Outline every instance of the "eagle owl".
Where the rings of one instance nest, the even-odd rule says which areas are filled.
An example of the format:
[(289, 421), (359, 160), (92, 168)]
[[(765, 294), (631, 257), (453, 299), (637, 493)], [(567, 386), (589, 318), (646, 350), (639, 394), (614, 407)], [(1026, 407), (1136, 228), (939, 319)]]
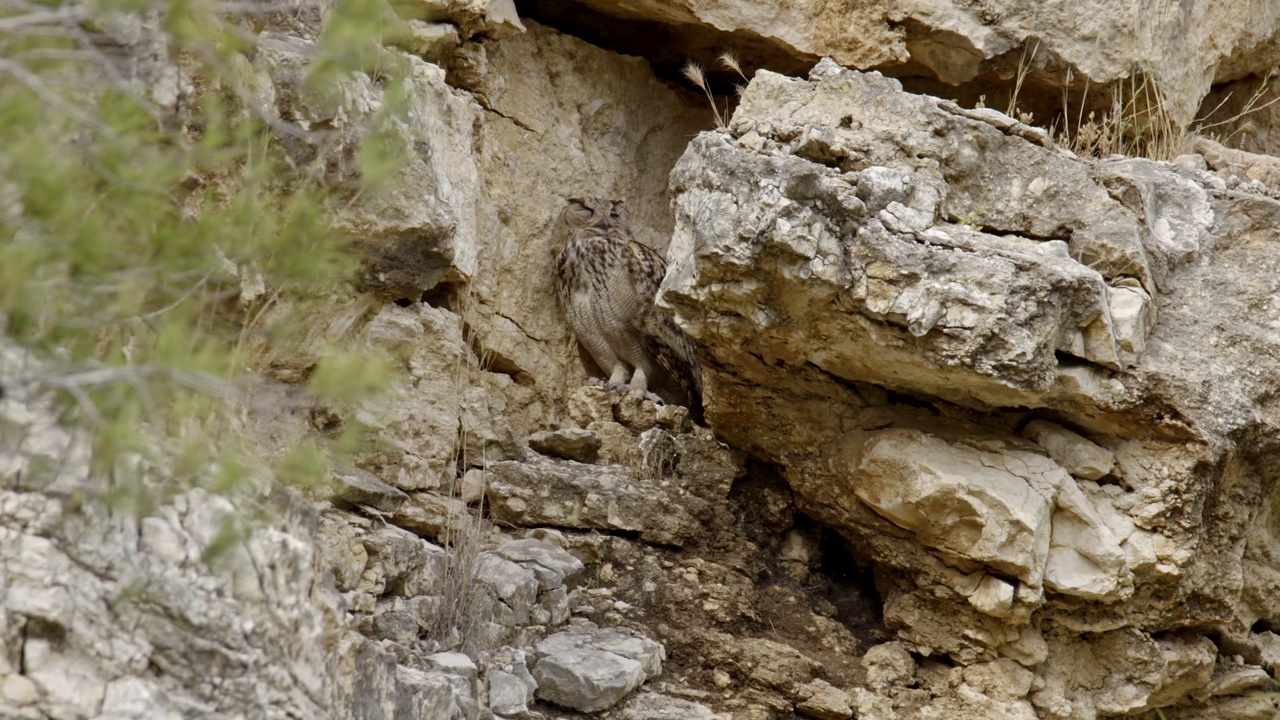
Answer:
[(572, 199), (561, 215), (556, 262), (557, 286), (561, 306), (575, 335), (614, 386), (629, 382), (630, 386), (671, 396), (700, 415), (702, 392), (701, 373), (690, 340), (672, 319), (656, 310), (655, 296), (667, 268), (658, 253), (634, 240), (626, 227), (620, 200)]

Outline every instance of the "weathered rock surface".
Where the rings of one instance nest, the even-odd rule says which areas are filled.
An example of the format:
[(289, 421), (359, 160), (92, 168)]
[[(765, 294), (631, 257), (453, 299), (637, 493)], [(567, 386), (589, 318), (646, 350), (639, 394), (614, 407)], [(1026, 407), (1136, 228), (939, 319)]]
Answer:
[[(706, 354), (707, 418), (731, 444), (781, 467), (805, 513), (845, 535), (861, 555), (906, 574), (882, 577), (886, 622), (916, 653), (948, 655), (968, 668), (1008, 661), (1037, 672), (1044, 689), (1001, 697), (990, 679), (976, 673), (970, 687), (986, 687), (977, 705), (944, 692), (931, 707), (1055, 717), (1086, 718), (1174, 705), (1207, 686), (1216, 653), (1197, 626), (1246, 627), (1273, 612), (1274, 563), (1260, 529), (1274, 503), (1255, 448), (1275, 446), (1280, 415), (1254, 399), (1280, 391), (1275, 378), (1250, 371), (1249, 356), (1276, 356), (1280, 334), (1246, 308), (1269, 306), (1280, 252), (1257, 219), (1274, 216), (1280, 205), (1263, 195), (1232, 193), (1201, 171), (1130, 159), (1087, 165), (991, 112), (954, 111), (948, 103), (902, 94), (896, 82), (820, 63), (806, 81), (758, 73), (726, 130), (699, 136), (673, 172), (677, 225), (662, 299)], [(1107, 664), (1094, 681), (1054, 669), (1082, 666), (1076, 632), (1103, 633), (1134, 662)], [(868, 713), (878, 700), (855, 697), (854, 710)], [(899, 392), (924, 400), (918, 407), (896, 402)], [(1173, 642), (1160, 633), (1182, 629), (1187, 639)]]
[(1098, 446), (1087, 439), (1056, 424), (1040, 420), (1034, 420), (1022, 430), (1022, 435), (1041, 445), (1053, 460), (1075, 477), (1088, 480), (1097, 480), (1111, 471), (1115, 464), (1114, 453)]
[(333, 476), (337, 484), (335, 496), (343, 502), (358, 506), (370, 507), (378, 511), (390, 513), (395, 511), (409, 498), (407, 494), (383, 482), (371, 473), (357, 468), (349, 471), (335, 472)]
[(802, 715), (820, 720), (846, 720), (853, 715), (849, 696), (844, 692), (821, 680), (815, 680), (800, 687), (797, 691), (801, 701), (796, 705), (797, 711)]
[[(582, 5), (618, 19), (662, 24), (696, 54), (709, 56), (730, 46), (752, 66), (791, 72), (826, 55), (845, 67), (877, 69), (903, 77), (939, 96), (954, 96), (956, 85), (971, 101), (986, 92), (1003, 104), (1017, 82), (1024, 102), (1038, 110), (1061, 110), (1061, 87), (1073, 88), (1073, 104), (1090, 101), (1106, 109), (1107, 85), (1142, 68), (1161, 89), (1165, 103), (1180, 123), (1190, 122), (1213, 84), (1265, 73), (1279, 62), (1280, 10), (1269, 6), (1202, 2), (1135, 9), (1100, 0), (1076, 3), (1063, 0), (1029, 3), (1018, 0), (987, 0), (980, 3), (919, 0), (836, 6), (796, 2), (775, 4), (763, 9), (751, 3), (690, 0), (676, 4), (654, 1), (583, 0)], [(625, 33), (593, 29), (584, 22), (574, 24), (569, 10), (556, 16), (571, 27), (628, 47), (629, 52), (648, 54), (661, 62), (679, 65), (684, 58), (625, 39)], [(1026, 102), (1037, 91), (1058, 104)], [(1081, 93), (1086, 80), (1092, 84), (1092, 100)]]
[[(218, 559), (205, 557), (238, 511), (264, 498), (177, 493), (136, 521), (79, 504), (92, 482), (86, 445), (39, 400), (0, 384), (0, 715), (18, 717), (560, 717), (554, 705), (626, 718), (1089, 718), (1160, 712), (1169, 718), (1266, 718), (1275, 713), (1261, 693), (1280, 666), (1280, 501), (1277, 497), (1280, 209), (1274, 198), (1280, 163), (1200, 139), (1173, 165), (1129, 158), (1084, 163), (1012, 117), (903, 93), (895, 81), (819, 64), (809, 81), (759, 72), (727, 128), (688, 140), (712, 122), (700, 100), (656, 76), (648, 65), (518, 17), (510, 0), (433, 0), (402, 12), (407, 113), (390, 113), (385, 83), (356, 72), (336, 97), (311, 93), (305, 80), (325, 14), (305, 3), (296, 16), (267, 18), (243, 64), (269, 114), (335, 132), (332, 146), (283, 138), (289, 158), (342, 189), (358, 172), (353, 153), (375, 128), (412, 150), (388, 189), (345, 204), (339, 221), (361, 239), (360, 291), (324, 310), (296, 353), (268, 369), (280, 381), (301, 382), (325, 340), (392, 352), (407, 376), (387, 397), (324, 412), (257, 439), (274, 458), (302, 438), (354, 423), (373, 431), (332, 499), (266, 498), (271, 521)], [(662, 58), (718, 42), (794, 66), (820, 54), (907, 77), (915, 88), (955, 83), (959, 100), (1010, 88), (1029, 41), (1025, 101), (1039, 113), (1051, 85), (1091, 83), (1100, 104), (1135, 66), (1161, 81), (1174, 117), (1187, 119), (1210, 83), (1276, 65), (1276, 10), (1225, 3), (1142, 9), (1139, 23), (1099, 4), (1013, 3), (752, 6), (589, 0), (592, 8), (667, 28)], [(688, 329), (705, 361), (710, 430), (691, 425), (688, 410), (582, 383), (588, 373), (553, 302), (549, 226), (567, 196), (624, 196), (636, 237), (672, 260), (663, 301)], [(137, 77), (174, 109), (181, 94), (144, 62)], [(465, 503), (482, 503), (503, 526), (533, 527), (523, 539), (476, 522)], [(655, 26), (618, 22), (600, 31), (650, 40)], [(665, 652), (673, 669), (645, 693), (627, 695), (659, 673)]]
[[(347, 583), (408, 587), (433, 564), (415, 549), (420, 540), (389, 529), (363, 542), (353, 534), (333, 531), (333, 546), (315, 540), (322, 521), (308, 503), (281, 489), (269, 500), (280, 526), (258, 529), (217, 558), (205, 554), (240, 514), (232, 500), (197, 489), (182, 493), (135, 522), (109, 512), (101, 503), (84, 503), (70, 513), (71, 492), (90, 488), (86, 439), (58, 427), (48, 400), (8, 387), (0, 403), (0, 426), (19, 442), (0, 446), (0, 572), (5, 590), (0, 595), (0, 715), (18, 718), (175, 717), (260, 713), (264, 716), (365, 717), (376, 711), (462, 720), (469, 694), (440, 675), (405, 668), (377, 644), (337, 621), (342, 600), (320, 576), (320, 557), (346, 537), (360, 548), (342, 556), (358, 567), (344, 576)], [(7, 346), (0, 352), (0, 368), (7, 377), (13, 369)], [(36, 471), (42, 463), (58, 472)]]
[(641, 692), (628, 701), (622, 711), (622, 720), (716, 720), (721, 717), (702, 704), (682, 699), (649, 692)]
[(490, 509), (496, 521), (521, 526), (550, 525), (556, 527), (637, 532), (644, 539), (662, 544), (680, 545), (698, 530), (697, 518), (685, 507), (706, 502), (675, 489), (668, 489), (659, 478), (643, 478), (641, 473), (578, 463), (539, 460), (522, 463), (502, 462), (489, 467), (487, 494)]
[(528, 706), (533, 701), (537, 685), (527, 666), (527, 653), (521, 649), (505, 649), (498, 652), (490, 662), (488, 675), (489, 691), (489, 706), (497, 716), (513, 718), (529, 717), (530, 712)]
[(601, 438), (594, 432), (578, 428), (569, 428), (553, 431), (543, 431), (530, 435), (528, 439), (531, 449), (542, 454), (589, 464), (596, 460), (602, 443)]
[(532, 671), (538, 685), (538, 696), (553, 703), (585, 712), (599, 711), (613, 706), (648, 679), (660, 673), (665, 654), (661, 645), (649, 639), (628, 634), (616, 629), (590, 627), (572, 629), (550, 636), (536, 645), (538, 659)]

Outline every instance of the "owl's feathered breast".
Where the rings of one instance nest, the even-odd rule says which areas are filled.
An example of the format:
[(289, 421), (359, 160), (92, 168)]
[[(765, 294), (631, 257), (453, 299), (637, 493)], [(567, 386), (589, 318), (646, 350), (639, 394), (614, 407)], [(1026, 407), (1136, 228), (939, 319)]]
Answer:
[(626, 341), (635, 333), (633, 319), (651, 303), (662, 274), (655, 282), (651, 275), (641, 275), (652, 261), (638, 258), (637, 245), (619, 231), (590, 227), (579, 230), (568, 241), (560, 256), (557, 266), (561, 302), (576, 332), (595, 332), (605, 334), (612, 345), (619, 341)]

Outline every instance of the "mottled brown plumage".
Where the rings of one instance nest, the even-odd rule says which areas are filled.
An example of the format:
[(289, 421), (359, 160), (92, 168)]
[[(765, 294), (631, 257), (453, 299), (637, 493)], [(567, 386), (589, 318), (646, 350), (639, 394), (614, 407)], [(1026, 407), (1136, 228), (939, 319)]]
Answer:
[(683, 394), (682, 402), (698, 413), (701, 408), (701, 374), (690, 340), (672, 319), (658, 311), (653, 301), (666, 270), (664, 261), (655, 251), (635, 241), (626, 228), (621, 202), (591, 198), (570, 200), (560, 219), (556, 266), (558, 294), (567, 319), (576, 336), (614, 386), (626, 383), (642, 389), (661, 389), (664, 380), (673, 381)]

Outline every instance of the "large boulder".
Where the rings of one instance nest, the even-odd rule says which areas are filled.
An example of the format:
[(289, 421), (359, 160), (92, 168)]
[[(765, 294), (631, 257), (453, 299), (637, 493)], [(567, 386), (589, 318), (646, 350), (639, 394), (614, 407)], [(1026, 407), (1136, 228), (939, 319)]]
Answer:
[[(729, 443), (781, 468), (803, 512), (841, 533), (878, 571), (886, 622), (913, 651), (969, 666), (1011, 662), (1042, 674), (1046, 689), (1018, 697), (1053, 717), (1084, 718), (1167, 706), (1207, 689), (1214, 653), (1203, 627), (1247, 628), (1280, 612), (1280, 564), (1274, 555), (1275, 474), (1263, 459), (1280, 444), (1279, 372), (1280, 329), (1258, 319), (1278, 290), (1280, 204), (1263, 194), (1235, 192), (1191, 162), (1173, 165), (1130, 159), (1085, 163), (1009, 117), (903, 92), (896, 81), (823, 62), (804, 80), (759, 72), (727, 128), (697, 137), (673, 172), (677, 226), (660, 303), (671, 309), (704, 354), (708, 420)], [(1106, 665), (1095, 679), (1066, 672), (1081, 651), (1079, 633), (1103, 633), (1147, 661)], [(1243, 647), (1260, 644), (1244, 631)]]

